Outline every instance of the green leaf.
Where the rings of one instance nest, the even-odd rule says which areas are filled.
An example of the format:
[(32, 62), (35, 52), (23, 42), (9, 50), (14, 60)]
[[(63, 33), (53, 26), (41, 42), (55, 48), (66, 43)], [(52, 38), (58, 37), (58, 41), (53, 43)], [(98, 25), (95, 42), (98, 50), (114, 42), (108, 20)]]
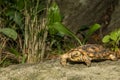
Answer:
[(12, 38), (14, 40), (18, 39), (17, 38), (17, 32), (14, 30), (10, 28), (2, 28), (4, 29), (0, 29), (0, 33), (2, 33), (10, 38)]
[(117, 41), (117, 36), (118, 38), (117, 33), (118, 32), (114, 31), (110, 33), (110, 39), (114, 41)]
[(48, 10), (48, 15), (47, 16), (48, 20), (47, 24), (49, 31), (50, 34), (55, 34), (59, 32), (60, 34), (64, 35), (68, 35), (76, 39), (80, 44), (81, 45), (82, 45), (81, 41), (68, 29), (61, 23), (61, 18), (60, 11), (58, 6), (54, 1)]
[(120, 29), (118, 29), (113, 31), (108, 35), (107, 35), (103, 38), (103, 42), (109, 44), (110, 45), (112, 50), (115, 51), (119, 49), (118, 46), (119, 48), (120, 36)]
[(61, 18), (60, 11), (58, 6), (54, 1), (48, 10), (48, 20), (49, 20), (48, 24), (53, 24), (55, 22), (61, 22)]
[(101, 27), (100, 25), (96, 23), (97, 24), (92, 25), (89, 29), (85, 36), (85, 39), (83, 41), (84, 44), (87, 42), (89, 37), (97, 30)]
[(102, 42), (105, 43), (106, 43), (110, 42), (110, 36), (109, 35), (105, 35), (107, 36), (103, 37)]
[(58, 33), (58, 31), (57, 31), (53, 28), (53, 24), (51, 25), (49, 25), (49, 27), (48, 32), (52, 35), (54, 35)]
[(68, 35), (76, 39), (80, 44), (81, 45), (82, 45), (81, 41), (77, 38), (78, 37), (73, 34), (75, 33), (73, 33), (67, 28), (62, 24), (59, 22), (57, 22), (52, 25), (54, 29), (58, 31), (60, 33), (66, 35)]
[(101, 27), (101, 25), (96, 23), (97, 24), (92, 25), (88, 31), (87, 36), (90, 36), (97, 30)]

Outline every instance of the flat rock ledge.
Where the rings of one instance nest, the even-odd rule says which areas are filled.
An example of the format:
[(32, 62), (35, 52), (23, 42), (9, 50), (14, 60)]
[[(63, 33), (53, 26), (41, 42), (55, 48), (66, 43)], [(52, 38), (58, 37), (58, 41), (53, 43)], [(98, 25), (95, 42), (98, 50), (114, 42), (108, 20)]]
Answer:
[(60, 65), (58, 60), (49, 60), (47, 61), (35, 64), (22, 64), (9, 66), (5, 68), (0, 68), (0, 80), (120, 80), (120, 60), (116, 61), (109, 61), (109, 60), (101, 62), (93, 62), (91, 66), (92, 67), (88, 67), (84, 64), (80, 63), (72, 64), (68, 64), (68, 65), (64, 67)]

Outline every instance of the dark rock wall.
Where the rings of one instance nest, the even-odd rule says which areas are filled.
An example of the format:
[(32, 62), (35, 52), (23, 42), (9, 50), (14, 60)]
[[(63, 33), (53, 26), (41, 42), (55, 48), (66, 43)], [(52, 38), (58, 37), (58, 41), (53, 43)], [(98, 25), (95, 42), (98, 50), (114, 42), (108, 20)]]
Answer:
[(116, 4), (115, 9), (115, 10), (112, 15), (111, 18), (111, 20), (109, 26), (107, 28), (107, 32), (109, 32), (115, 29), (120, 28), (120, 0), (118, 2), (118, 4)]
[[(115, 28), (112, 26), (118, 26), (120, 19), (119, 16), (120, 18), (120, 13), (119, 15), (120, 10), (118, 9), (120, 9), (120, 5), (115, 4), (119, 2), (117, 1), (119, 1), (120, 4), (120, 1), (118, 0), (75, 0), (76, 1), (72, 0), (56, 0), (56, 1), (58, 4), (60, 8), (61, 12), (64, 17), (63, 23), (70, 29), (74, 32), (76, 32), (79, 28), (80, 26), (85, 25), (91, 25), (95, 23), (96, 22), (101, 24), (103, 28), (110, 28), (109, 30), (109, 32), (111, 28)], [(106, 13), (107, 9), (112, 8), (114, 8), (115, 6), (115, 10), (114, 13), (113, 12), (113, 9), (110, 13), (110, 14), (107, 19), (110, 22), (107, 22), (109, 23), (105, 22), (106, 17)], [(107, 25), (105, 24), (104, 23), (107, 23)], [(113, 13), (113, 14), (114, 15), (111, 14)], [(116, 14), (117, 12), (117, 16)], [(110, 16), (112, 15), (112, 17)], [(107, 27), (108, 26), (110, 27)]]

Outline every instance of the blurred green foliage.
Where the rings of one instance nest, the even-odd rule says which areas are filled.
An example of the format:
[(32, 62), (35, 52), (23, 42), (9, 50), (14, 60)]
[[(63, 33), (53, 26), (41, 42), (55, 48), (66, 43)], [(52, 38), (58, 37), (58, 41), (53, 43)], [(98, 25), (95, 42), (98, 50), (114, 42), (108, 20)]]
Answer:
[(113, 31), (109, 34), (104, 36), (102, 40), (102, 42), (109, 46), (111, 46), (111, 49), (115, 51), (116, 51), (120, 48), (117, 47), (119, 47), (120, 39), (120, 29), (118, 29)]

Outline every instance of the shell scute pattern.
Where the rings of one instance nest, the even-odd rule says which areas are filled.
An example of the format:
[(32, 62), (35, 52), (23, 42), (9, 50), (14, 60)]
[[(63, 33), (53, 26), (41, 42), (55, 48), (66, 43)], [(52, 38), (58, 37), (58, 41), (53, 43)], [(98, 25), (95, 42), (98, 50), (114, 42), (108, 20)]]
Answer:
[(72, 49), (66, 53), (62, 55), (61, 56), (60, 62), (62, 65), (66, 65), (66, 63), (70, 61), (75, 62), (85, 62), (87, 66), (90, 66), (91, 65), (91, 61), (94, 60), (104, 60), (102, 59), (107, 60), (107, 59), (112, 60), (117, 60), (117, 58), (114, 54), (113, 52), (108, 49), (107, 49), (100, 45), (96, 44), (85, 44), (87, 45), (80, 46), (74, 49)]

